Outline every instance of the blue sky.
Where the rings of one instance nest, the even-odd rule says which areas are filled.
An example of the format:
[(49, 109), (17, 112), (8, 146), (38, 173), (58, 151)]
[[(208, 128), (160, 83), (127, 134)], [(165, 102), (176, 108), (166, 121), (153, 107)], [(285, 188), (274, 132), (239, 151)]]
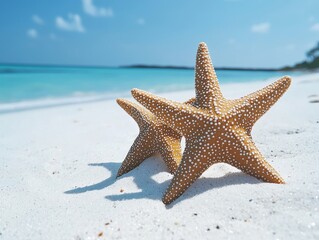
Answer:
[(198, 42), (204, 41), (208, 44), (215, 66), (256, 67), (278, 67), (295, 63), (305, 58), (305, 52), (319, 41), (319, 1), (314, 0), (172, 0), (28, 0), (2, 0), (0, 4), (0, 63), (18, 63), (72, 65), (100, 65), (115, 66), (141, 63), (146, 64), (177, 65), (193, 66)]

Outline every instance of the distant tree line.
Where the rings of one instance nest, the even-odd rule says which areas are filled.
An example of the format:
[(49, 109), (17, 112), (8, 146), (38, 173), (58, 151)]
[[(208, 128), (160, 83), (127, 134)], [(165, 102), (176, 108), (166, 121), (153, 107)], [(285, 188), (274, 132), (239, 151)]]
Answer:
[(296, 70), (294, 69), (301, 70), (306, 70), (308, 69), (313, 70), (319, 68), (319, 41), (315, 46), (308, 51), (306, 53), (307, 58), (305, 61), (298, 63), (291, 67), (284, 67), (283, 70)]
[(319, 57), (319, 41), (316, 46), (311, 49), (306, 53), (307, 57), (310, 61), (312, 61), (317, 58)]

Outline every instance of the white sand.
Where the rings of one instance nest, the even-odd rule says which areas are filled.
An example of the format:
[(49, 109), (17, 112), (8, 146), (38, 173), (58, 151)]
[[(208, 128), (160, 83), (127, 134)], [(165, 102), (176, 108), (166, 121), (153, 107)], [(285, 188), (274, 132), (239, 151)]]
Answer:
[[(119, 167), (138, 132), (138, 128), (134, 121), (113, 101), (105, 101), (10, 113), (0, 114), (0, 239), (189, 239), (319, 239), (319, 103), (309, 103), (319, 98), (319, 73), (294, 78), (292, 86), (276, 105), (257, 122), (252, 133), (254, 140), (261, 151), (287, 182), (285, 185), (263, 183), (225, 164), (219, 164), (212, 167), (174, 203), (167, 208), (160, 200), (172, 177), (159, 157), (148, 159), (135, 170), (115, 181), (115, 176)], [(238, 97), (265, 86), (268, 82), (222, 85), (222, 91), (227, 98)], [(168, 98), (183, 101), (193, 96), (193, 91), (161, 94)], [(99, 232), (104, 234), (98, 237)]]

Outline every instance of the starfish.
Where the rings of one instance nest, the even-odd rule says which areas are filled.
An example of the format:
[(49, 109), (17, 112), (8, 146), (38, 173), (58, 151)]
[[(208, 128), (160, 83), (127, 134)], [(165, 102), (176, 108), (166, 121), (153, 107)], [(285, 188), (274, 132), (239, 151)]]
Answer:
[[(176, 171), (182, 157), (181, 150), (181, 140), (182, 136), (162, 122), (153, 114), (145, 108), (139, 105), (124, 99), (117, 99), (117, 103), (136, 121), (140, 129), (140, 133), (133, 144), (121, 166), (117, 174), (118, 177), (132, 170), (142, 163), (145, 159), (158, 152), (162, 157), (168, 168), (172, 174)], [(187, 103), (192, 103), (195, 99), (190, 99)]]
[(283, 94), (287, 89), (292, 81), (288, 76), (283, 77), (272, 84), (260, 90), (241, 98), (233, 100), (229, 100), (224, 98), (221, 92), (216, 74), (213, 67), (206, 44), (201, 42), (198, 48), (196, 60), (195, 75), (196, 100), (191, 104), (184, 104), (162, 98), (138, 89), (133, 89), (132, 94), (134, 98), (152, 112), (162, 121), (184, 136), (186, 140), (186, 145), (181, 162), (169, 186), (162, 199), (165, 204), (169, 204), (185, 192), (189, 186), (201, 176), (204, 171), (214, 164), (222, 162), (229, 164), (258, 179), (266, 182), (282, 184), (284, 181), (276, 171), (264, 158), (253, 142), (251, 135), (252, 126)]

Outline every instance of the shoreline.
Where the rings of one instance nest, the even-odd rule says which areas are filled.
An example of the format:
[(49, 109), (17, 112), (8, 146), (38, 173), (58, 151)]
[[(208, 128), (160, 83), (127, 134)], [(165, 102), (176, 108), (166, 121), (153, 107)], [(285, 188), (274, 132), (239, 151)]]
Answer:
[[(105, 100), (36, 109), (0, 114), (0, 167), (1, 171), (0, 192), (0, 238), (5, 240), (14, 239), (30, 239), (34, 240), (51, 239), (164, 239), (287, 239), (319, 239), (319, 172), (317, 168), (319, 160), (319, 103), (310, 101), (319, 99), (319, 73), (293, 77), (292, 85), (279, 101), (257, 122), (252, 131), (252, 138), (269, 163), (277, 170), (287, 183), (283, 185), (263, 183), (226, 164), (217, 164), (211, 167), (175, 202), (167, 207), (162, 203), (161, 198), (172, 177), (168, 172), (160, 156), (156, 155), (145, 161), (137, 168), (116, 180), (116, 173), (138, 133), (138, 125), (112, 100)], [(221, 85), (221, 90), (226, 98), (237, 98), (266, 86), (272, 80), (241, 83), (227, 83)], [(182, 102), (194, 96), (194, 90), (157, 93), (161, 96)]]
[[(77, 93), (71, 96), (51, 97), (35, 99), (29, 99), (13, 102), (4, 102), (0, 103), (0, 114), (4, 114), (25, 111), (37, 109), (41, 109), (64, 106), (81, 104), (98, 102), (103, 101), (114, 100), (117, 98), (130, 98), (130, 91), (121, 91), (113, 93)], [(220, 85), (242, 85), (251, 83), (266, 82), (264, 83), (274, 81), (278, 78), (275, 77), (265, 79), (249, 80), (242, 82), (225, 82)], [(170, 89), (153, 91), (153, 93), (160, 94), (179, 92), (185, 92), (192, 91), (191, 88), (186, 87), (179, 90), (175, 89)], [(319, 79), (319, 73), (309, 73), (300, 75), (306, 78), (317, 75)]]
[[(116, 66), (94, 65), (68, 65), (50, 64), (46, 64), (26, 63), (0, 63), (0, 67), (3, 66), (13, 66), (18, 67), (16, 66), (27, 67), (38, 67), (59, 68), (140, 68), (147, 69), (151, 68), (158, 69), (173, 69), (190, 70), (194, 70), (194, 67), (186, 66), (168, 65), (164, 65), (150, 64), (152, 65), (144, 64), (140, 64), (120, 65)], [(215, 70), (219, 70), (240, 71), (275, 71), (284, 72), (287, 71), (281, 68), (261, 68), (255, 67), (257, 68), (239, 67), (215, 67)], [(289, 70), (292, 71), (299, 71), (297, 70)]]

